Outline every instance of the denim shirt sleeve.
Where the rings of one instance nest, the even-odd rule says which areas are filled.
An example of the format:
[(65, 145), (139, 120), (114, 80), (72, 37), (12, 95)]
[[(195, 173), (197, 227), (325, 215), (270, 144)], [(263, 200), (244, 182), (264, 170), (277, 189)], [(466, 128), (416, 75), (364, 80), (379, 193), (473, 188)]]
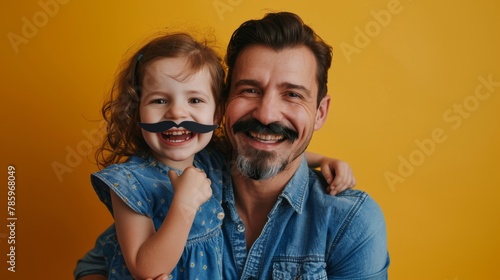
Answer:
[(89, 275), (98, 274), (106, 276), (108, 275), (108, 262), (106, 256), (108, 253), (113, 251), (117, 243), (116, 234), (115, 228), (113, 224), (100, 235), (97, 239), (93, 248), (85, 254), (82, 258), (77, 261), (77, 264), (74, 270), (74, 279), (78, 279), (84, 276)]
[[(383, 214), (380, 208), (372, 198), (366, 194), (363, 195), (345, 218), (345, 222), (335, 238), (328, 257), (328, 262), (335, 265), (327, 267), (335, 273), (328, 273), (330, 279), (341, 280), (380, 280), (388, 278), (388, 269), (390, 261), (387, 249), (387, 241), (386, 226)], [(350, 190), (338, 196), (349, 196)]]

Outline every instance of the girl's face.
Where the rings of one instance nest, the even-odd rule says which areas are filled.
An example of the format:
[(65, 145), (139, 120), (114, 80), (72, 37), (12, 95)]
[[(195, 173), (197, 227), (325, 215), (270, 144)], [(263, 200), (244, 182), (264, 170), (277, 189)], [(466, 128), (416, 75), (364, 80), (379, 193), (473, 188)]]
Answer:
[[(139, 110), (141, 123), (154, 123), (167, 120), (173, 121), (178, 124), (183, 121), (193, 121), (203, 124), (218, 124), (215, 115), (216, 106), (211, 87), (211, 78), (206, 66), (194, 74), (186, 70), (187, 60), (184, 56), (176, 58), (161, 58), (150, 63), (145, 69)], [(183, 128), (174, 128), (164, 132), (153, 133), (142, 130), (142, 134), (146, 142), (151, 149), (153, 156), (158, 160), (169, 166), (182, 170), (193, 164), (194, 154), (203, 149), (209, 142), (212, 136), (212, 132), (203, 134), (193, 133)]]

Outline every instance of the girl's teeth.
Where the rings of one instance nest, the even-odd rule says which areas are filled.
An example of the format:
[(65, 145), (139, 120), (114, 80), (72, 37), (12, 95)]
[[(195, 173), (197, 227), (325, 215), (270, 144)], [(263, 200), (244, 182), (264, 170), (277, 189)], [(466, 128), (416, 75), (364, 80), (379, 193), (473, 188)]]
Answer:
[(167, 131), (162, 134), (169, 135), (182, 135), (187, 134), (190, 132), (188, 131)]

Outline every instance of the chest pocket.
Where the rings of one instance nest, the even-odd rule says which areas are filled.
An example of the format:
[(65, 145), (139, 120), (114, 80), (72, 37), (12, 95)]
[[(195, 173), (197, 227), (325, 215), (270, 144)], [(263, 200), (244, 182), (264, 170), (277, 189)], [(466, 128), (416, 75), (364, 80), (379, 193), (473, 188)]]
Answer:
[(299, 280), (326, 280), (327, 278), (326, 269), (325, 271), (326, 264), (323, 262), (300, 262), (281, 261), (273, 263), (272, 279), (277, 280), (285, 279), (288, 280), (294, 279)]

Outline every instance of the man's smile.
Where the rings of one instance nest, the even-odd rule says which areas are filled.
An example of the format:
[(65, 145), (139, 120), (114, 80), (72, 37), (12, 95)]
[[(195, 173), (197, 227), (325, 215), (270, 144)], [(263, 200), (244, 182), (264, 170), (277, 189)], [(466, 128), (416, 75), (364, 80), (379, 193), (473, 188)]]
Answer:
[(255, 141), (266, 144), (274, 144), (282, 142), (288, 140), (293, 143), (298, 137), (298, 133), (293, 129), (285, 126), (279, 123), (272, 123), (265, 125), (255, 119), (251, 119), (247, 120), (241, 120), (236, 122), (232, 127), (234, 134), (241, 133), (245, 134), (246, 136)]
[(253, 132), (251, 131), (246, 134), (249, 136), (254, 140), (266, 143), (276, 143), (285, 140), (285, 138), (283, 135), (273, 134), (268, 134)]

